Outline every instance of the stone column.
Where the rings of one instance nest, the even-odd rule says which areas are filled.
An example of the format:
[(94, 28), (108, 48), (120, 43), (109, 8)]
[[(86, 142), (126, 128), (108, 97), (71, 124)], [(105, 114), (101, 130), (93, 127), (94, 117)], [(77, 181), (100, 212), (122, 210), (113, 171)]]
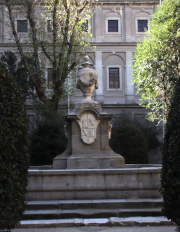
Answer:
[(125, 81), (126, 85), (125, 84), (126, 88), (126, 103), (134, 103), (134, 85), (132, 85), (132, 71), (131, 67), (132, 63), (132, 51), (126, 51), (126, 75), (125, 73), (126, 83)]
[(125, 6), (124, 12), (125, 16), (124, 14), (125, 18), (124, 16), (125, 20), (125, 34), (126, 32), (125, 37), (125, 41), (127, 42), (131, 42), (132, 40), (132, 8), (128, 6)]
[(102, 51), (96, 51), (95, 54), (95, 70), (97, 71), (98, 75), (98, 89), (95, 90), (95, 101), (96, 101), (102, 104), (104, 102), (103, 89), (103, 75), (102, 60)]
[(100, 23), (102, 20), (102, 16), (101, 12), (102, 14), (101, 8), (97, 8), (96, 7), (94, 16), (95, 22), (95, 33), (94, 38), (95, 36), (95, 41), (102, 41), (102, 36), (103, 32), (102, 31), (102, 27), (105, 27)]

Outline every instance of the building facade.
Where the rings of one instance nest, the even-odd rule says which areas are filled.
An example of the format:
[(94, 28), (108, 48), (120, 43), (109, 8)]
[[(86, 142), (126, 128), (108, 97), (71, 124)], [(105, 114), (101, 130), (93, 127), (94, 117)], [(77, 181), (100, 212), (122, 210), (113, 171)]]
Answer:
[[(133, 58), (137, 43), (142, 41), (148, 29), (148, 24), (150, 20), (150, 15), (157, 11), (157, 7), (160, 0), (99, 0), (95, 9), (95, 12), (90, 19), (86, 20), (86, 26), (93, 35), (93, 36), (90, 42), (91, 46), (90, 52), (88, 53), (90, 60), (93, 64), (95, 69), (98, 73), (98, 89), (94, 91), (92, 98), (102, 104), (103, 109), (107, 112), (117, 115), (121, 114), (123, 110), (130, 112), (135, 118), (139, 119), (146, 114), (146, 110), (139, 105), (140, 101), (139, 100), (140, 96), (136, 94), (136, 88), (131, 84), (132, 76), (132, 72)], [(9, 38), (5, 24), (6, 19), (4, 14), (7, 10), (2, 1), (0, 8), (0, 57), (5, 50), (16, 51), (16, 45), (13, 39)], [(70, 97), (72, 103), (76, 103), (82, 100), (82, 92), (76, 89), (74, 97)], [(17, 19), (16, 25), (19, 30), (26, 30), (23, 19)], [(34, 113), (31, 107), (27, 106), (27, 114), (33, 125), (33, 119)], [(47, 73), (47, 78), (50, 78), (51, 72), (50, 69)], [(49, 25), (48, 30), (51, 30), (51, 25)], [(93, 46), (97, 46), (95, 52)]]

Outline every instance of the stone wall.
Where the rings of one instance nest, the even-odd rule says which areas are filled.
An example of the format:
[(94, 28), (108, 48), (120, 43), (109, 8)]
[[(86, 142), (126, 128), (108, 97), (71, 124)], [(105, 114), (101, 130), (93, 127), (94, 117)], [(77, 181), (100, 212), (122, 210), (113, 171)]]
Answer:
[(143, 198), (159, 198), (160, 196), (159, 190), (160, 186), (160, 179), (161, 167), (144, 167), (140, 168), (133, 168), (111, 169), (99, 169), (89, 170), (85, 169), (79, 170), (29, 170), (28, 182), (26, 200), (55, 200), (86, 199), (124, 199), (128, 198), (132, 199)]

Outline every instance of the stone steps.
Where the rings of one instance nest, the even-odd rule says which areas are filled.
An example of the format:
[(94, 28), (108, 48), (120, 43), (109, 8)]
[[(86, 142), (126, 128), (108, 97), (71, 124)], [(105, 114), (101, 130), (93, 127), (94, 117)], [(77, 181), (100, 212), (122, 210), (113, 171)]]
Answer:
[(110, 199), (90, 200), (66, 200), (46, 201), (27, 201), (26, 204), (26, 209), (29, 210), (41, 210), (60, 209), (107, 209), (111, 209), (132, 208), (151, 208), (162, 207), (163, 199), (161, 198), (148, 199), (150, 198), (146, 199)]
[(23, 216), (23, 220), (40, 220), (45, 219), (43, 220), (52, 219), (64, 219), (81, 218), (85, 219), (92, 218), (96, 218), (119, 217), (148, 216), (162, 216), (161, 210), (162, 206), (162, 197), (157, 199), (119, 199), (97, 200), (70, 200), (48, 201), (33, 201), (27, 202), (26, 209)]
[[(16, 226), (18, 227), (23, 228), (42, 228), (63, 227), (69, 227), (90, 226), (111, 226), (109, 227), (116, 226), (134, 226), (132, 225), (139, 226), (159, 226), (176, 225), (172, 223), (171, 224), (171, 220), (169, 220), (165, 217), (160, 216), (162, 217), (127, 217), (123, 218), (123, 217), (97, 218), (93, 219), (94, 218), (85, 219), (81, 218), (81, 219), (76, 218), (68, 219), (63, 219), (35, 220), (26, 220), (20, 221), (20, 225)], [(155, 231), (157, 231), (157, 228), (155, 228)], [(121, 228), (118, 229), (121, 231)]]
[(31, 210), (25, 211), (23, 216), (23, 220), (47, 219), (62, 219), (81, 218), (94, 218), (115, 217), (122, 217), (143, 216), (162, 216), (161, 209), (162, 208), (150, 208), (140, 209), (136, 208), (138, 209), (86, 209), (66, 210)]

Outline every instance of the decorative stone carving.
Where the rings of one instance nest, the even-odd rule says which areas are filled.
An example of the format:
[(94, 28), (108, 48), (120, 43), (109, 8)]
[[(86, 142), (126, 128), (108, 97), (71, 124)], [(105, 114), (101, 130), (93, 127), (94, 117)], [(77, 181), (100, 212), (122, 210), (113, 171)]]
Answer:
[(100, 121), (98, 119), (97, 121), (95, 117), (92, 113), (88, 112), (87, 114), (87, 112), (85, 113), (81, 116), (80, 120), (76, 120), (78, 123), (81, 129), (81, 139), (82, 139), (84, 143), (89, 144), (93, 143), (95, 141), (96, 137), (96, 130), (98, 125)]
[(108, 126), (108, 138), (111, 139), (111, 135), (112, 125), (110, 123)]
[(68, 137), (68, 125), (64, 125), (64, 132), (67, 139)]
[(91, 98), (92, 94), (95, 89), (98, 89), (97, 74), (97, 72), (93, 69), (90, 67), (94, 66), (89, 62), (89, 58), (86, 54), (85, 58), (85, 62), (82, 65), (83, 67), (84, 68), (79, 70), (77, 76), (78, 78), (76, 87), (82, 91), (84, 97), (83, 102), (93, 102), (93, 100)]

